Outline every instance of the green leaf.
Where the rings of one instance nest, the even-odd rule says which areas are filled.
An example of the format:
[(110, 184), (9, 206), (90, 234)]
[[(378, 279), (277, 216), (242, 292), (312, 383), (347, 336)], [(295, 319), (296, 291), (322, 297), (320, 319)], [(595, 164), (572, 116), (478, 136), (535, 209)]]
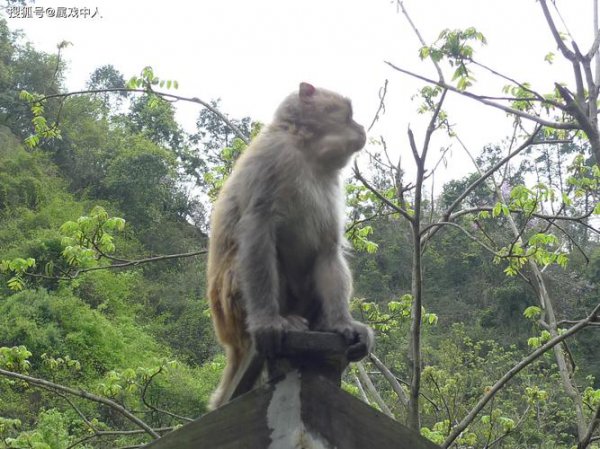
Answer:
[(15, 276), (11, 278), (10, 278), (7, 283), (9, 289), (13, 290), (14, 291), (20, 291), (24, 289), (24, 283), (21, 277), (19, 276)]
[(535, 306), (531, 306), (526, 308), (523, 314), (526, 318), (531, 319), (535, 319), (541, 315), (542, 308)]

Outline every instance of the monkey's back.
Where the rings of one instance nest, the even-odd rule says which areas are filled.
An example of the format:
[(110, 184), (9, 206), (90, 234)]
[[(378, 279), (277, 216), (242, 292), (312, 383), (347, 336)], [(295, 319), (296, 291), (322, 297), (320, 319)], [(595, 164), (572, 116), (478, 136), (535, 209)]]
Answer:
[(243, 348), (247, 346), (249, 338), (246, 329), (245, 319), (246, 317), (236, 272), (236, 264), (238, 248), (237, 228), (244, 212), (252, 198), (259, 194), (254, 186), (264, 184), (260, 178), (270, 167), (261, 166), (261, 161), (269, 158), (264, 151), (267, 145), (263, 143), (265, 131), (249, 145), (237, 161), (232, 172), (224, 184), (214, 205), (211, 221), (207, 270), (207, 283), (208, 297), (215, 329), (219, 341), (234, 348)]

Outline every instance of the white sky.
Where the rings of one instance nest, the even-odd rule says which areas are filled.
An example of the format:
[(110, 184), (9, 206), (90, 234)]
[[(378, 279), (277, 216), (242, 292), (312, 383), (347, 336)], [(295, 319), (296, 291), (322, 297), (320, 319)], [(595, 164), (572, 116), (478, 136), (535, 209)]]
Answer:
[[(267, 123), (280, 100), (302, 81), (336, 90), (352, 98), (357, 120), (368, 126), (379, 104), (377, 93), (385, 78), (390, 79), (386, 115), (371, 135), (384, 134), (395, 154), (399, 152), (411, 160), (405, 132), (409, 124), (414, 125), (420, 142), (419, 121), (411, 97), (422, 84), (385, 66), (384, 60), (435, 78), (431, 64), (418, 59), (419, 44), (404, 18), (391, 0), (211, 0), (155, 2), (139, 0), (56, 0), (52, 2), (36, 2), (34, 6), (99, 8), (101, 19), (7, 19), (11, 29), (21, 28), (38, 49), (54, 53), (57, 42), (67, 40), (74, 44), (64, 52), (69, 64), (67, 87), (71, 90), (82, 88), (92, 71), (101, 65), (112, 64), (128, 78), (139, 73), (144, 66), (151, 65), (159, 77), (179, 81), (178, 94), (205, 99), (222, 98), (222, 111), (234, 117), (249, 116)], [(529, 81), (541, 92), (550, 91), (555, 80), (573, 83), (567, 65), (559, 62), (549, 66), (543, 59), (550, 50), (558, 53), (544, 21), (540, 6), (535, 0), (405, 0), (405, 4), (427, 42), (433, 42), (442, 29), (474, 26), (488, 38), (488, 45), (476, 53), (477, 59), (521, 81)], [(511, 131), (504, 114), (453, 95), (445, 108), (463, 140), (475, 154), (483, 144), (498, 141)], [(592, 0), (556, 0), (557, 4), (568, 26), (585, 52), (592, 39)], [(455, 177), (472, 170), (455, 145), (446, 176)], [(197, 105), (181, 104), (178, 108), (178, 119), (189, 131), (199, 110)], [(474, 89), (477, 93), (497, 94), (504, 82), (488, 83), (482, 76)], [(446, 142), (434, 141), (433, 153)]]

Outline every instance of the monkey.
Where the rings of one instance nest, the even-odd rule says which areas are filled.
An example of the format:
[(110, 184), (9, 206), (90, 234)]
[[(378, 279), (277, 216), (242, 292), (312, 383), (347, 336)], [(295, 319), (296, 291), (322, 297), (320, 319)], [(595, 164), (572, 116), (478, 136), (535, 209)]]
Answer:
[(354, 120), (351, 102), (339, 94), (302, 82), (297, 90), (289, 95), (276, 110), (272, 123), (263, 129), (237, 160), (214, 205), (211, 221), (207, 274), (207, 294), (216, 336), (226, 353), (226, 366), (219, 385), (211, 398), (209, 408), (214, 409), (226, 402), (231, 394), (233, 380), (240, 370), (253, 345), (259, 353), (272, 358), (280, 349), (283, 333), (290, 330), (332, 331), (341, 334), (350, 346), (347, 357), (350, 362), (362, 358), (373, 348), (374, 337), (371, 328), (351, 318), (348, 304), (352, 291), (352, 277), (345, 256), (347, 244), (343, 232), (344, 201), (340, 173), (351, 157), (365, 145), (366, 135), (364, 128)]

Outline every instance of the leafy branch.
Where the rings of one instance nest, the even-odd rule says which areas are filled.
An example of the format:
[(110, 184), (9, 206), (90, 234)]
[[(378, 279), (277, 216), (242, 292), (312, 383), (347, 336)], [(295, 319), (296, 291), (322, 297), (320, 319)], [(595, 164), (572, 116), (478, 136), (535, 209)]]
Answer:
[(444, 449), (450, 446), (460, 435), (475, 418), (478, 414), (504, 385), (510, 381), (514, 376), (546, 352), (573, 335), (592, 324), (600, 321), (600, 302), (585, 319), (581, 320), (570, 328), (548, 341), (519, 362), (503, 375), (495, 384), (490, 387), (471, 410), (451, 431), (442, 445)]
[(230, 119), (213, 105), (197, 97), (187, 97), (163, 91), (157, 91), (156, 87), (178, 89), (178, 82), (173, 80), (164, 80), (155, 75), (151, 67), (144, 67), (139, 77), (132, 77), (126, 87), (115, 87), (100, 89), (90, 89), (46, 95), (35, 94), (25, 91), (20, 92), (20, 98), (30, 104), (33, 116), (32, 123), (34, 127), (34, 133), (25, 140), (26, 145), (31, 148), (37, 146), (42, 139), (60, 138), (60, 132), (57, 121), (49, 126), (44, 116), (44, 103), (51, 99), (59, 99), (63, 101), (67, 98), (72, 96), (108, 93), (125, 93), (150, 94), (168, 101), (182, 101), (198, 104), (211, 112), (230, 128), (241, 141), (248, 145), (250, 136), (245, 135)]
[(67, 221), (59, 229), (62, 236), (61, 243), (63, 249), (61, 254), (64, 267), (57, 261), (50, 261), (44, 267), (43, 273), (32, 271), (37, 265), (35, 258), (18, 258), (0, 261), (0, 272), (10, 275), (7, 285), (12, 290), (19, 291), (26, 287), (25, 277), (53, 280), (72, 280), (84, 273), (99, 270), (107, 270), (128, 268), (161, 261), (185, 258), (206, 254), (206, 249), (183, 253), (148, 257), (130, 260), (112, 256), (115, 249), (113, 232), (123, 231), (125, 227), (125, 220), (119, 217), (110, 217), (104, 208), (97, 206), (92, 209), (89, 215), (80, 217), (75, 221)]

